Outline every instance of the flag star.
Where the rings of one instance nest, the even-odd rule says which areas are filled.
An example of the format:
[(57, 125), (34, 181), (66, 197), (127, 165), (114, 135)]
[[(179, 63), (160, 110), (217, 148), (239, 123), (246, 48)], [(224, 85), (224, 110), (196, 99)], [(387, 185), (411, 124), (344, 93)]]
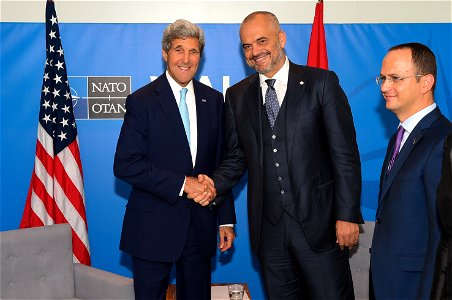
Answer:
[(50, 20), (52, 23), (53, 26), (56, 22), (57, 24), (57, 18), (56, 17), (52, 15), (52, 18)]
[(55, 96), (53, 97), (57, 97), (60, 96), (59, 93), (60, 90), (57, 90), (53, 89), (55, 90), (51, 93)]
[(60, 49), (57, 51), (61, 57), (64, 53), (64, 52), (61, 46)]
[(49, 92), (49, 87), (45, 86), (44, 85), (44, 89), (42, 91), (46, 96), (50, 91)]
[(63, 139), (68, 139), (66, 137), (66, 133), (63, 133), (61, 130), (61, 133), (57, 136), (60, 137), (61, 141), (63, 141)]
[(74, 122), (72, 124), (73, 128), (76, 128), (76, 124), (74, 119)]
[(53, 103), (52, 105), (52, 109), (54, 112), (57, 108), (58, 104), (57, 103)]
[(47, 72), (46, 74), (45, 72), (44, 78), (43, 76), (44, 81), (48, 81), (46, 80), (50, 79)]
[(52, 121), (50, 119), (50, 115), (45, 114), (44, 118), (42, 120), (46, 122), (47, 125), (47, 121), (48, 122)]
[(55, 123), (56, 125), (56, 117), (53, 117), (52, 119), (52, 123)]
[(70, 111), (70, 107), (66, 105), (61, 109), (66, 113), (69, 113)]
[(49, 65), (48, 59), (46, 57), (45, 65)]
[(63, 121), (59, 123), (61, 123), (63, 127), (68, 126), (68, 120), (69, 122), (68, 118), (67, 121), (64, 117), (62, 120)]
[(67, 101), (68, 99), (69, 101), (69, 99), (71, 95), (69, 91), (67, 91), (65, 95)]
[(55, 65), (58, 67), (58, 71), (60, 68), (64, 69), (63, 64), (63, 62), (57, 61), (59, 62)]
[(55, 34), (57, 33), (51, 30), (51, 33), (50, 31), (49, 36), (52, 38), (50, 39), (55, 38), (56, 38)]
[(55, 52), (54, 50), (54, 46), (50, 45), (49, 50), (50, 53)]
[(63, 82), (61, 80), (61, 76), (58, 76), (58, 74), (56, 74), (54, 79), (52, 80), (55, 80), (55, 84), (59, 83), (57, 82)]
[(44, 106), (47, 110), (48, 106), (49, 108), (50, 106), (49, 100), (45, 100), (43, 104), (41, 105)]
[(49, 61), (48, 65), (53, 66), (53, 60), (50, 60), (50, 63)]

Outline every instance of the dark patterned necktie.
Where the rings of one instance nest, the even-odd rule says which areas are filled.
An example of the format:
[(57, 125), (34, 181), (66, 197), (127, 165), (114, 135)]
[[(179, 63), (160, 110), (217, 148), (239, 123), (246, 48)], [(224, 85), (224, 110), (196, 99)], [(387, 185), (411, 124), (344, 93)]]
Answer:
[(279, 104), (277, 97), (276, 91), (274, 87), (275, 79), (268, 79), (264, 81), (267, 83), (268, 87), (265, 96), (265, 104), (268, 117), (272, 129), (273, 129), (277, 116), (280, 107)]
[(387, 168), (387, 175), (389, 175), (389, 173), (394, 164), (397, 157), (399, 153), (404, 132), (405, 132), (404, 128), (401, 126), (400, 125), (397, 131), (396, 141), (395, 142), (392, 156)]

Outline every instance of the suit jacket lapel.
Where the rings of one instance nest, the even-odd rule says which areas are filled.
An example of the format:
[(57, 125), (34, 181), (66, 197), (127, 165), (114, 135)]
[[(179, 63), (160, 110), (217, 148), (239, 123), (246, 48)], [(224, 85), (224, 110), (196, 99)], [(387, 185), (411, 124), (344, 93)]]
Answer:
[(261, 109), (263, 101), (260, 84), (259, 79), (259, 75), (255, 74), (256, 76), (249, 78), (250, 84), (250, 88), (246, 92), (244, 96), (243, 101), (245, 101), (253, 128), (257, 136), (259, 136), (261, 131)]
[(242, 99), (246, 104), (247, 109), (251, 124), (254, 131), (257, 143), (259, 156), (259, 160), (262, 168), (263, 160), (263, 154), (262, 147), (263, 149), (262, 132), (262, 112), (263, 98), (260, 85), (259, 77), (257, 73), (248, 79), (249, 81), (249, 87), (245, 93), (243, 99)]
[[(391, 137), (388, 146), (384, 161), (382, 167), (380, 178), (380, 187), (378, 200), (379, 204), (382, 198), (383, 190), (383, 186), (384, 188), (387, 178), (387, 169), (391, 155), (392, 154), (395, 141), (396, 137), (396, 133), (394, 133)], [(383, 191), (386, 192), (386, 191), (387, 190)]]
[(290, 64), (288, 82), (286, 94), (284, 100), (286, 103), (286, 138), (287, 154), (288, 160), (290, 163), (293, 148), (294, 140), (294, 136), (297, 128), (296, 124), (297, 124), (301, 109), (302, 99), (305, 93), (304, 86), (303, 73), (295, 72), (292, 66), (291, 61)]
[(208, 139), (208, 133), (209, 129), (208, 124), (208, 111), (207, 107), (208, 103), (208, 99), (205, 99), (203, 95), (203, 90), (200, 85), (197, 81), (193, 80), (193, 84), (195, 93), (196, 111), (197, 119), (197, 151), (195, 163), (196, 164), (198, 157), (205, 157), (204, 152), (205, 148), (208, 144), (207, 137)]
[(180, 142), (181, 148), (188, 156), (191, 162), (191, 154), (189, 145), (185, 131), (179, 111), (176, 100), (170, 86), (165, 74), (162, 74), (158, 79), (155, 90), (158, 95), (158, 100), (161, 106), (169, 121), (170, 125), (173, 129), (176, 139)]
[[(383, 182), (382, 189), (380, 194), (379, 203), (383, 200), (392, 183), (409, 155), (412, 151), (416, 144), (420, 142), (426, 130), (438, 119), (441, 114), (438, 108), (437, 108), (431, 112), (424, 117), (416, 126), (408, 137), (398, 155), (392, 168), (388, 176)], [(388, 153), (385, 160), (385, 164), (382, 173), (386, 171), (388, 157)], [(386, 176), (384, 173), (382, 176)]]

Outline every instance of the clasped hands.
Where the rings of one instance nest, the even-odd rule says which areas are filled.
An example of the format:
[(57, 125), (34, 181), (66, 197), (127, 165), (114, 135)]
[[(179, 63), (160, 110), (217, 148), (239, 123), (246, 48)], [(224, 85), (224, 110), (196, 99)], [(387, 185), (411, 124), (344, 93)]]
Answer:
[(214, 183), (212, 179), (206, 175), (201, 174), (196, 177), (187, 177), (185, 182), (184, 191), (187, 195), (187, 198), (191, 199), (202, 206), (208, 205), (216, 196), (216, 190), (214, 186)]

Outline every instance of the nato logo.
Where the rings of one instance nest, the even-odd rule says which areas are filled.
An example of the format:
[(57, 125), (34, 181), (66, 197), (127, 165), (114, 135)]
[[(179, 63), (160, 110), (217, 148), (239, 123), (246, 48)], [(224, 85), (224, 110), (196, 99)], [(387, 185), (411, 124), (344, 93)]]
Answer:
[(123, 119), (125, 111), (125, 102), (126, 98), (131, 92), (131, 76), (68, 76), (71, 89), (72, 99), (74, 111), (74, 115), (76, 119)]

